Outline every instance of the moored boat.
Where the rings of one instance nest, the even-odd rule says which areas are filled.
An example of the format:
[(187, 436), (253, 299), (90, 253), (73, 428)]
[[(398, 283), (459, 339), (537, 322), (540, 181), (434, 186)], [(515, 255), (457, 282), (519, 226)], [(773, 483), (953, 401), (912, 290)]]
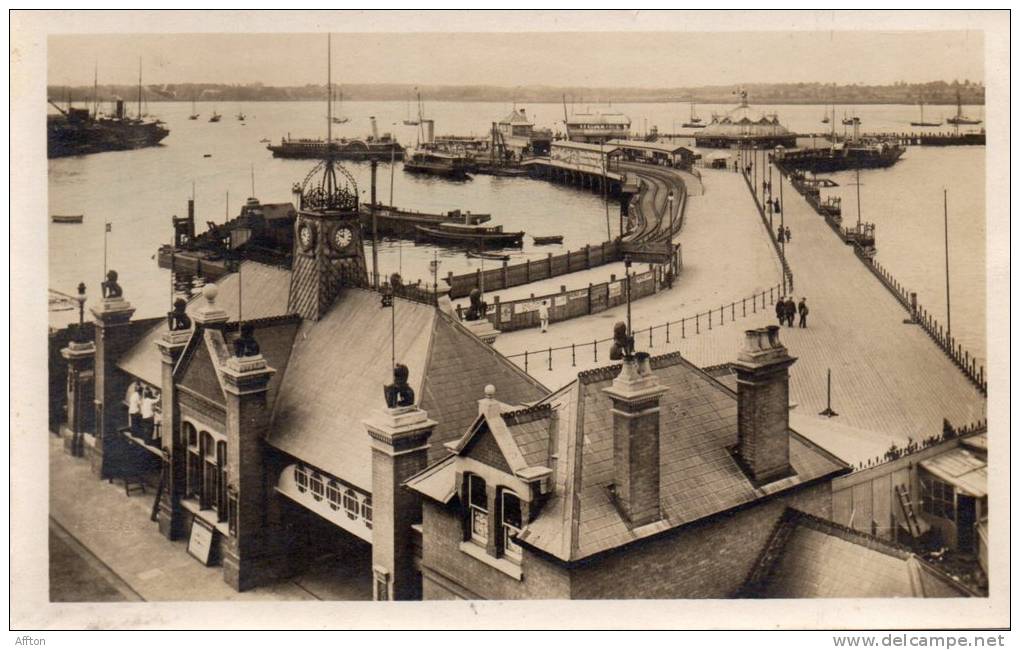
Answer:
[(51, 215), (51, 219), (53, 223), (83, 223), (83, 215), (79, 214), (77, 215)]
[(461, 155), (425, 148), (419, 148), (414, 151), (409, 159), (404, 161), (404, 172), (423, 174), (436, 175), (454, 179), (466, 180), (470, 178), (468, 172), (470, 165), (469, 159)]
[(468, 250), (466, 253), (468, 257), (488, 260), (497, 261), (507, 261), (510, 259), (510, 255), (499, 254)]
[(533, 236), (534, 243), (537, 245), (561, 244), (563, 240), (563, 235), (550, 235), (548, 236)]
[(497, 248), (522, 247), (524, 231), (512, 232), (504, 232), (502, 226), (487, 226), (475, 224), (463, 224), (444, 222), (435, 227), (416, 226), (416, 230), (418, 239), (435, 243), (465, 246), (476, 248)]

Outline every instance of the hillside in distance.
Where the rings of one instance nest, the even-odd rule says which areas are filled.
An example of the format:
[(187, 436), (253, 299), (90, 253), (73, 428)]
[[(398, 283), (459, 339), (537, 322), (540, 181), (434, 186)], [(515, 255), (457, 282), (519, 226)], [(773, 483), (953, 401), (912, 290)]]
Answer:
[[(346, 101), (410, 101), (418, 91), (426, 101), (542, 103), (549, 102), (619, 102), (669, 102), (734, 103), (741, 88), (747, 91), (751, 104), (914, 104), (922, 100), (927, 104), (956, 104), (958, 92), (964, 105), (984, 104), (985, 88), (981, 83), (955, 81), (950, 82), (908, 83), (904, 82), (888, 85), (844, 85), (817, 83), (750, 84), (663, 88), (597, 88), (540, 86), (522, 87), (388, 84), (345, 84), (339, 87)], [(322, 101), (327, 93), (324, 83), (298, 86), (268, 86), (258, 83), (238, 85), (224, 84), (182, 83), (145, 86), (145, 101), (221, 101), (228, 102), (283, 101)], [(48, 97), (58, 103), (91, 101), (95, 94), (92, 86), (48, 86)], [(137, 97), (137, 85), (100, 85), (97, 99), (104, 102), (120, 97), (130, 101)]]

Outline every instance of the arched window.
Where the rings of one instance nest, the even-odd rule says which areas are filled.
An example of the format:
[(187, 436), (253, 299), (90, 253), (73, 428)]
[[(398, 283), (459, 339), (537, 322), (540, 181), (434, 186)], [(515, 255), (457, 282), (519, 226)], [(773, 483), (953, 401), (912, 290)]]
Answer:
[(372, 516), (373, 518), (372, 500), (371, 496), (367, 494), (361, 504), (361, 514), (365, 524), (370, 530), (372, 527)]
[(522, 510), (520, 498), (512, 490), (504, 489), (501, 492), (500, 522), (502, 546), (504, 555), (510, 559), (521, 560), (521, 549), (515, 540), (522, 527)]
[(339, 483), (335, 480), (331, 479), (328, 483), (326, 489), (326, 497), (331, 509), (335, 511), (341, 507), (341, 496)]
[(325, 492), (323, 478), (318, 472), (312, 472), (309, 482), (309, 487), (313, 497), (316, 501), (320, 501), (323, 499)]
[(346, 515), (352, 520), (357, 519), (359, 515), (360, 507), (356, 492), (352, 489), (348, 488), (344, 493), (343, 498), (343, 504)]
[(200, 451), (202, 462), (202, 477), (200, 495), (200, 505), (201, 509), (215, 508), (215, 498), (218, 475), (216, 460), (216, 451), (213, 436), (204, 430), (200, 435)]
[(303, 493), (308, 490), (309, 476), (306, 468), (301, 465), (296, 465), (294, 471), (295, 482), (300, 493)]
[(227, 444), (224, 440), (216, 443), (217, 477), (216, 509), (218, 516), (218, 521), (225, 521), (227, 517)]
[(488, 518), (489, 513), (488, 506), (486, 483), (482, 478), (473, 474), (468, 475), (467, 498), (468, 512), (471, 540), (484, 545), (488, 538), (489, 527)]
[(185, 497), (197, 498), (201, 489), (201, 459), (197, 429), (189, 422), (184, 422), (182, 428), (182, 437), (187, 447), (186, 462), (186, 476)]

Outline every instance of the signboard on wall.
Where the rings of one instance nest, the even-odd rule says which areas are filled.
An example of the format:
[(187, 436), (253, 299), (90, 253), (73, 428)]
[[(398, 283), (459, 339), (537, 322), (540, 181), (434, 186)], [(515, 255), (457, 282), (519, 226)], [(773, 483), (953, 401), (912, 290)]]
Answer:
[(621, 295), (622, 283), (611, 283), (608, 288), (608, 294), (610, 298), (617, 297)]
[(505, 304), (500, 306), (500, 322), (510, 322), (512, 315), (512, 304)]
[(563, 295), (564, 296), (557, 296), (554, 298), (553, 305), (558, 307), (561, 306), (565, 306), (567, 303), (567, 296)]
[(630, 257), (631, 261), (635, 263), (669, 264), (672, 258), (672, 245), (668, 242), (625, 242), (623, 246), (622, 253)]

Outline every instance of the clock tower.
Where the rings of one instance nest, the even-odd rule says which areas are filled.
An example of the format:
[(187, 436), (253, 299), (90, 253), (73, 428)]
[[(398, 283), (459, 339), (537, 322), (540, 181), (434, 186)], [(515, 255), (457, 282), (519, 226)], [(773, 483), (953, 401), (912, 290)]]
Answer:
[(292, 270), (288, 307), (289, 311), (311, 320), (319, 320), (328, 312), (342, 289), (350, 287), (367, 287), (368, 281), (358, 206), (358, 189), (355, 181), (349, 172), (330, 157), (321, 162), (309, 173), (302, 187), (301, 204), (295, 224)]

